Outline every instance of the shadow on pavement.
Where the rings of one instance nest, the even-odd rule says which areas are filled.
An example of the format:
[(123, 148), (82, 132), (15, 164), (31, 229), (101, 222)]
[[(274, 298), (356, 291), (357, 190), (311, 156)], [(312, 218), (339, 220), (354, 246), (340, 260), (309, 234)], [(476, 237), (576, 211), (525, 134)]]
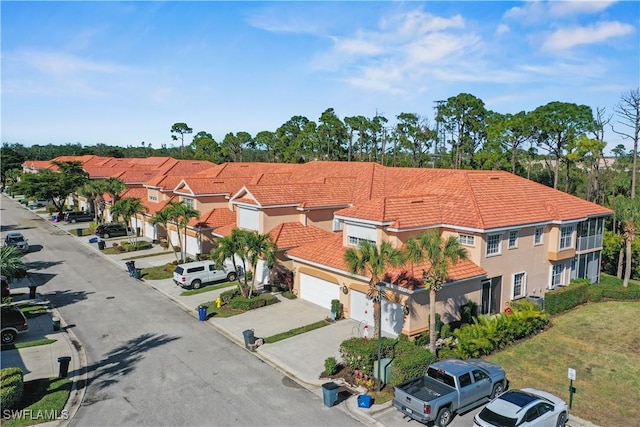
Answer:
[(52, 305), (56, 307), (61, 307), (70, 305), (77, 302), (86, 300), (88, 295), (92, 294), (95, 292), (73, 291), (65, 290), (67, 291), (55, 291), (51, 293), (44, 294), (40, 293), (43, 297), (51, 301)]
[[(80, 388), (90, 385), (103, 389), (118, 382), (118, 379), (134, 371), (136, 363), (143, 358), (144, 353), (152, 349), (178, 339), (180, 337), (174, 336), (151, 334), (144, 334), (136, 338), (130, 340), (108, 353), (104, 359), (87, 367), (86, 370), (89, 378), (86, 383), (80, 382), (78, 386)], [(80, 373), (76, 372), (71, 375), (77, 375)]]

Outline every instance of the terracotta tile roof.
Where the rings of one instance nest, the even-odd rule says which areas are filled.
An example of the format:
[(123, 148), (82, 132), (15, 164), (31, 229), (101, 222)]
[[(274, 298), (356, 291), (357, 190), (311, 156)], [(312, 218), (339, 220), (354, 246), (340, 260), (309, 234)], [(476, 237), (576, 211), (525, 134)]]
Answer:
[(449, 171), (430, 170), (427, 174), (417, 173), (423, 180), (418, 180), (405, 176), (403, 182), (410, 182), (406, 189), (399, 192), (405, 196), (383, 197), (359, 204), (354, 207), (337, 211), (336, 215), (375, 221), (392, 223), (391, 228), (399, 229), (444, 224), (482, 229), (488, 229), (552, 221), (563, 221), (582, 218), (592, 215), (606, 215), (612, 213), (609, 209), (506, 172), (453, 170)]
[[(343, 246), (343, 236), (339, 234), (332, 237), (318, 240), (314, 242), (286, 251), (287, 255), (294, 258), (302, 260), (302, 262), (310, 262), (330, 267), (345, 272), (350, 272), (344, 260), (344, 254), (348, 248)], [(417, 265), (408, 264), (401, 268), (389, 268), (387, 276), (381, 279), (408, 289), (417, 289), (423, 287), (422, 280), (422, 270), (430, 268), (427, 262)], [(468, 259), (460, 262), (450, 268), (448, 281), (457, 281), (486, 275), (486, 271)]]
[(146, 171), (138, 170), (132, 169), (134, 170), (128, 170), (124, 172), (117, 177), (121, 180), (126, 184), (131, 184), (138, 183), (136, 184), (144, 183), (150, 179), (151, 179), (157, 175), (157, 171)]
[[(228, 178), (224, 179), (220, 178), (205, 178), (191, 176), (183, 179), (184, 182), (193, 195), (210, 194), (221, 194), (230, 195), (236, 193), (244, 184), (246, 180), (239, 178)], [(188, 191), (184, 188), (178, 188), (177, 184), (173, 191), (184, 192)]]
[(149, 210), (145, 213), (148, 215), (154, 215), (159, 211), (163, 209), (166, 205), (174, 199), (174, 197), (172, 197), (166, 200), (157, 202), (153, 202), (147, 199), (141, 199), (141, 203)]
[(225, 237), (230, 235), (233, 229), (237, 228), (237, 225), (234, 219), (234, 222), (224, 226), (215, 229), (212, 234), (216, 236), (218, 236)]
[(335, 234), (313, 226), (305, 226), (298, 222), (287, 222), (279, 225), (272, 229), (269, 233), (273, 241), (279, 249), (287, 249), (310, 243), (319, 239), (323, 239), (334, 235)]
[(216, 165), (208, 161), (200, 160), (179, 160), (169, 168), (163, 173), (170, 175), (176, 175), (191, 176), (200, 172), (209, 170), (214, 169)]
[(148, 199), (147, 188), (134, 187), (133, 188), (129, 188), (124, 191), (120, 196), (121, 199), (129, 198), (136, 199), (140, 199), (143, 201)]
[(34, 170), (48, 169), (53, 171), (57, 171), (58, 167), (47, 160), (46, 161), (34, 160), (27, 160), (21, 164), (23, 165), (21, 166)]
[(217, 173), (213, 176), (222, 178), (231, 177), (253, 177), (267, 173), (285, 173), (289, 171), (293, 171), (301, 165), (282, 163), (266, 163), (262, 162), (248, 163), (239, 163), (231, 162), (220, 165), (214, 172), (212, 169), (212, 173)]
[(144, 182), (144, 186), (154, 187), (158, 187), (162, 190), (172, 190), (179, 184), (183, 177), (177, 176), (156, 176)]
[(248, 197), (241, 197), (243, 198), (234, 199), (235, 202), (249, 204), (253, 205), (257, 205), (257, 201), (252, 198)]
[(193, 219), (189, 222), (189, 226), (203, 228), (216, 228), (225, 226), (231, 224), (235, 224), (236, 214), (227, 208), (216, 208), (204, 213), (198, 219)]
[(294, 183), (271, 185), (245, 185), (246, 189), (260, 206), (268, 206), (288, 204), (297, 204), (303, 207), (340, 206), (347, 206), (354, 198), (354, 194), (355, 182), (351, 179), (337, 180), (339, 181), (328, 180), (318, 183)]
[(92, 179), (117, 177), (124, 173), (129, 169), (122, 167), (108, 167), (100, 166), (84, 165), (83, 168), (89, 175)]

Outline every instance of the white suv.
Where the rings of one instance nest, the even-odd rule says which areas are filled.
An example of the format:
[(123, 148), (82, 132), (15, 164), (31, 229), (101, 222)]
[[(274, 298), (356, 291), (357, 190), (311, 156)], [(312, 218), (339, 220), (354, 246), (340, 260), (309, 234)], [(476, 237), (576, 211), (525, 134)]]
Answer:
[(199, 289), (205, 283), (227, 280), (228, 281), (234, 281), (237, 277), (236, 273), (232, 268), (225, 266), (218, 269), (213, 261), (197, 261), (195, 262), (181, 264), (176, 267), (173, 273), (173, 280), (175, 284), (185, 288)]

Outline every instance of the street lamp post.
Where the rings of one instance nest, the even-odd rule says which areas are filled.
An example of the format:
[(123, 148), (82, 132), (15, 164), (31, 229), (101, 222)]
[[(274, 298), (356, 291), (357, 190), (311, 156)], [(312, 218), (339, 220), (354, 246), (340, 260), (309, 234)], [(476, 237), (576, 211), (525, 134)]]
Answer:
[(378, 381), (377, 386), (377, 391), (380, 392), (381, 388), (381, 374), (380, 370), (381, 366), (381, 345), (382, 339), (381, 329), (382, 305), (382, 298), (384, 291), (385, 286), (384, 282), (378, 282), (376, 285), (378, 289), (378, 302), (377, 300), (378, 308), (377, 306), (378, 314), (377, 324), (378, 334), (378, 353), (377, 357), (378, 361), (377, 366), (377, 377)]

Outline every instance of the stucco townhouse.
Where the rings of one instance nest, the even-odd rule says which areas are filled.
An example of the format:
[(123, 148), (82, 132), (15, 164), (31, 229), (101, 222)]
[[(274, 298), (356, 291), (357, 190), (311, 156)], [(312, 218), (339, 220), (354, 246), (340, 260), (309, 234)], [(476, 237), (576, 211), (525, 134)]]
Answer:
[[(344, 307), (344, 315), (367, 325), (373, 324), (373, 308), (366, 296), (369, 278), (350, 273), (344, 261), (344, 252), (365, 240), (379, 244), (386, 240), (398, 249), (411, 237), (425, 230), (437, 229), (445, 236), (454, 235), (467, 250), (468, 259), (452, 266), (447, 283), (439, 293), (437, 310), (445, 322), (457, 319), (460, 306), (469, 301), (477, 303), (481, 313), (496, 313), (505, 310), (513, 300), (530, 297), (542, 298), (547, 290), (566, 285), (573, 278), (589, 278), (593, 283), (599, 280), (604, 221), (612, 213), (608, 209), (506, 172), (400, 168), (385, 167), (374, 163), (316, 162), (301, 164), (246, 163), (202, 164), (193, 168), (173, 167), (173, 173), (156, 166), (158, 174), (141, 184), (130, 179), (123, 197), (139, 197), (150, 211), (135, 218), (144, 235), (153, 239), (170, 238), (177, 246), (185, 243), (189, 254), (208, 253), (215, 239), (227, 235), (236, 227), (270, 234), (279, 249), (277, 256), (279, 266), (294, 273), (294, 288), (299, 297), (329, 309), (331, 299), (339, 299)], [(390, 269), (384, 280), (388, 298), (383, 303), (382, 330), (389, 335), (416, 335), (428, 329), (428, 292), (422, 284), (422, 272), (426, 265), (406, 265), (400, 269)], [(182, 242), (178, 242), (175, 228), (170, 225), (168, 230), (149, 224), (149, 218), (172, 200), (186, 203), (200, 211), (201, 216), (190, 223)], [(141, 171), (139, 159), (130, 159), (128, 173), (132, 176)], [(257, 273), (259, 282), (268, 279), (268, 266), (261, 264)]]

